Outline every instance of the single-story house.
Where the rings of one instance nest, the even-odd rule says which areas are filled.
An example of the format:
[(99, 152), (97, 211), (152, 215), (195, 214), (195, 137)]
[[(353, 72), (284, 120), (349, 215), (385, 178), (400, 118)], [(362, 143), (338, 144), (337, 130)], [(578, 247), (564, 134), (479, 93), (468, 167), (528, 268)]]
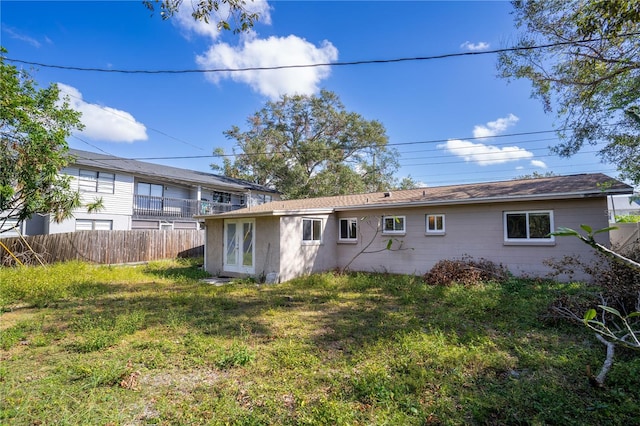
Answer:
[[(273, 281), (285, 281), (306, 274), (344, 268), (355, 271), (377, 271), (393, 273), (424, 274), (442, 259), (481, 258), (503, 264), (515, 275), (541, 276), (551, 271), (542, 263), (547, 258), (561, 259), (564, 255), (577, 256), (586, 261), (594, 256), (593, 250), (576, 238), (548, 235), (559, 227), (579, 228), (582, 223), (598, 229), (608, 227), (607, 196), (632, 193), (632, 187), (603, 174), (580, 174), (575, 175), (449, 186), (306, 199), (282, 200), (215, 215), (202, 215), (206, 228), (205, 267), (208, 272), (220, 276), (252, 276)], [(597, 240), (608, 245), (608, 233), (600, 233)]]
[(104, 208), (97, 212), (88, 212), (85, 205), (73, 211), (73, 217), (60, 223), (52, 221), (50, 215), (34, 215), (31, 219), (19, 224), (15, 221), (7, 221), (4, 226), (8, 231), (0, 233), (1, 237), (17, 236), (16, 227), (24, 235), (50, 234), (88, 230), (201, 229), (194, 215), (219, 213), (256, 205), (279, 199), (279, 193), (273, 189), (225, 176), (129, 159), (70, 148), (69, 153), (74, 160), (60, 172), (72, 177), (71, 188), (79, 191), (84, 204), (91, 203), (98, 199), (102, 199)]

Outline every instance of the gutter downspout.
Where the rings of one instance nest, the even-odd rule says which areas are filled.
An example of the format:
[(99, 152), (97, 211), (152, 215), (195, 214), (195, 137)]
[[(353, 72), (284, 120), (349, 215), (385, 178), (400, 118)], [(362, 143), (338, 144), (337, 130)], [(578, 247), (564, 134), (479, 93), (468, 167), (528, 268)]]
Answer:
[(204, 270), (208, 272), (207, 263), (207, 246), (208, 232), (208, 228), (205, 219), (204, 226), (204, 259), (203, 266)]
[(611, 223), (616, 223), (616, 218), (615, 205), (613, 197), (613, 195), (609, 195), (611, 202), (613, 216), (612, 219), (613, 219)]

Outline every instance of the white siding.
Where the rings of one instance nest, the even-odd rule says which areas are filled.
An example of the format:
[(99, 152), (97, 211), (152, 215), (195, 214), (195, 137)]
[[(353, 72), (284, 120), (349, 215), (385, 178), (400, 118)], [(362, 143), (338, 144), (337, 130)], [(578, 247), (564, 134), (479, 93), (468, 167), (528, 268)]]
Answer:
[[(102, 197), (104, 208), (99, 212), (103, 214), (126, 215), (131, 215), (133, 207), (133, 193), (134, 189), (133, 182), (133, 175), (117, 173), (115, 176), (114, 189), (114, 194), (94, 192), (81, 192), (81, 199), (84, 204), (91, 203)], [(63, 173), (72, 176), (72, 187), (75, 191), (79, 189), (78, 179), (80, 167), (71, 167), (63, 169)], [(86, 207), (81, 207), (75, 212), (86, 212)]]
[(165, 198), (186, 199), (191, 199), (190, 192), (189, 188), (173, 186), (165, 186), (164, 195)]
[(127, 215), (117, 215), (101, 213), (92, 213), (80, 212), (74, 214), (74, 218), (69, 219), (61, 223), (57, 223), (49, 220), (48, 224), (48, 228), (46, 233), (51, 234), (73, 232), (77, 230), (76, 220), (80, 220), (106, 222), (111, 222), (111, 230), (131, 230), (131, 217)]
[(0, 227), (0, 231), (5, 231), (0, 233), (0, 238), (9, 237), (15, 237), (19, 236), (19, 230), (21, 233), (19, 227), (17, 231), (15, 228), (19, 225), (17, 219), (7, 219)]

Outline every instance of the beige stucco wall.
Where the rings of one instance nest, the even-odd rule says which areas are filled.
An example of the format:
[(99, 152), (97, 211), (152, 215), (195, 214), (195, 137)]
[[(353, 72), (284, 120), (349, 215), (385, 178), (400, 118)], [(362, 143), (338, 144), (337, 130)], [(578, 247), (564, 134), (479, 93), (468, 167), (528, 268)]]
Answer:
[(211, 274), (215, 276), (219, 276), (222, 274), (223, 266), (223, 245), (224, 237), (223, 220), (215, 220), (207, 219), (205, 222), (206, 229), (205, 236), (205, 269)]
[[(337, 232), (335, 219), (328, 215), (306, 215), (302, 216), (286, 216), (281, 218), (280, 251), (280, 280), (285, 281), (300, 276), (312, 273), (330, 270), (336, 268), (336, 248)], [(322, 239), (320, 244), (313, 243), (309, 244), (302, 244), (302, 218), (318, 218), (323, 220)]]
[(270, 273), (280, 273), (280, 261), (278, 253), (280, 252), (280, 244), (279, 231), (280, 217), (256, 217), (255, 236), (255, 261), (256, 277), (264, 278)]
[[(272, 272), (279, 273), (279, 265), (280, 265), (278, 253), (280, 249), (279, 230), (279, 217), (259, 217), (255, 219), (255, 274), (251, 274), (257, 277), (263, 277)], [(213, 218), (205, 220), (206, 228), (206, 253), (205, 266), (207, 271), (216, 276), (242, 276), (242, 274), (225, 271), (223, 263), (224, 257), (224, 219)]]
[[(380, 271), (395, 273), (424, 274), (441, 259), (459, 259), (465, 255), (486, 259), (509, 266), (510, 271), (516, 275), (544, 276), (551, 271), (542, 262), (550, 258), (560, 259), (565, 255), (577, 255), (584, 260), (593, 258), (594, 251), (576, 238), (556, 237), (554, 245), (508, 245), (504, 243), (503, 212), (515, 210), (552, 210), (554, 214), (554, 225), (556, 229), (561, 226), (579, 229), (580, 224), (588, 224), (596, 230), (608, 226), (605, 198), (543, 202), (501, 203), (392, 210), (341, 212), (338, 217), (351, 217), (366, 218), (360, 224), (360, 238), (357, 244), (338, 244), (337, 258), (339, 267), (343, 267), (361, 251), (366, 244), (373, 240), (367, 251), (372, 253), (357, 255), (349, 270)], [(375, 230), (369, 223), (376, 223), (382, 215), (395, 215), (406, 216), (406, 234), (390, 236), (378, 234), (374, 238)], [(425, 235), (425, 214), (445, 214), (445, 235)], [(384, 250), (390, 237), (394, 239), (393, 248), (402, 250)], [(599, 234), (599, 241), (608, 245), (607, 234)]]
[[(277, 271), (279, 281), (286, 281), (298, 276), (345, 267), (353, 258), (349, 270), (374, 271), (395, 273), (424, 274), (441, 259), (458, 259), (466, 255), (505, 264), (516, 275), (546, 276), (551, 270), (542, 263), (546, 259), (561, 259), (564, 255), (577, 256), (586, 261), (594, 258), (594, 250), (574, 237), (557, 237), (552, 245), (509, 245), (504, 242), (503, 211), (553, 210), (555, 229), (562, 226), (577, 229), (585, 223), (596, 229), (608, 227), (605, 198), (591, 199), (558, 201), (478, 204), (363, 211), (340, 212), (334, 215), (304, 215), (256, 218), (255, 266), (257, 278)], [(207, 219), (207, 237), (206, 268), (212, 274), (223, 274), (223, 219)], [(406, 216), (406, 233), (402, 235), (374, 235), (377, 222), (384, 215)], [(307, 217), (323, 219), (322, 243), (318, 244), (302, 244), (302, 219)], [(338, 218), (358, 218), (359, 238), (357, 244), (338, 242)], [(425, 235), (425, 214), (445, 214), (445, 235)], [(599, 242), (609, 245), (607, 233), (597, 235)], [(394, 240), (391, 250), (384, 250), (390, 237)], [(367, 253), (360, 254), (368, 243)]]

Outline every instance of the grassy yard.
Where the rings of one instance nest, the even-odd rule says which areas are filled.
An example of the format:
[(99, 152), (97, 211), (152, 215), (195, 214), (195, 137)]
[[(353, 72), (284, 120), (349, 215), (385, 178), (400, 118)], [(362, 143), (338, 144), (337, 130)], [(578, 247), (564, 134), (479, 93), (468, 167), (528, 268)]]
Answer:
[(442, 287), (428, 286), (419, 277), (376, 274), (316, 275), (277, 285), (261, 285), (241, 281), (218, 287), (198, 280), (205, 275), (194, 264), (186, 262), (161, 262), (135, 267), (109, 267), (70, 263), (45, 268), (0, 269), (0, 424), (193, 425), (208, 424), (357, 425), (494, 424), (637, 424), (640, 420), (640, 358), (620, 349), (604, 390), (590, 388), (585, 371), (587, 364), (597, 373), (604, 357), (604, 347), (580, 326), (542, 320), (550, 302), (560, 294), (580, 291), (580, 286), (514, 279), (508, 283)]

